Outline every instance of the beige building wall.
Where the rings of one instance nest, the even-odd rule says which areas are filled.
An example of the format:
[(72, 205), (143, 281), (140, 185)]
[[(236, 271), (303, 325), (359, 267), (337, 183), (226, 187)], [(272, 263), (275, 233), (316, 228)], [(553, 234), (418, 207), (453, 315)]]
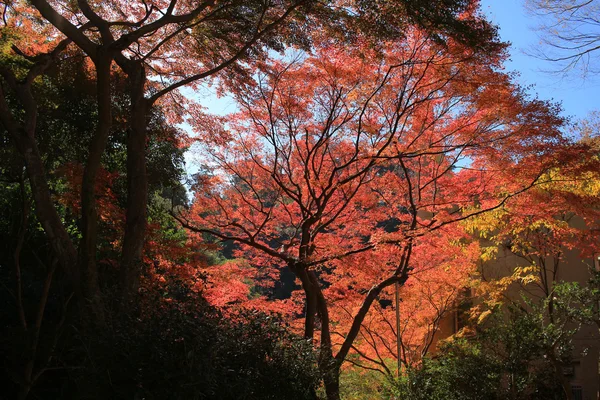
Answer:
[[(600, 380), (599, 365), (600, 336), (597, 327), (585, 325), (573, 336), (573, 364), (571, 369), (565, 367), (565, 373), (568, 377), (574, 389), (574, 400), (599, 400), (599, 384)], [(578, 282), (584, 286), (590, 278), (589, 268), (594, 266), (594, 259), (582, 259), (577, 249), (565, 251), (558, 266), (555, 281)], [(525, 260), (507, 251), (500, 250), (497, 259), (482, 266), (489, 279), (499, 278), (510, 275), (516, 266), (525, 266), (529, 265)], [(522, 292), (533, 298), (544, 296), (544, 293), (533, 285), (522, 286), (513, 284), (507, 293), (508, 297), (519, 300)], [(555, 259), (546, 259), (546, 267), (549, 277), (554, 271)]]
[[(600, 337), (597, 326), (582, 326), (573, 339), (574, 347), (572, 368), (566, 368), (565, 373), (568, 377), (574, 389), (574, 400), (600, 400), (600, 374), (599, 367)], [(589, 268), (594, 266), (594, 260), (581, 258), (578, 250), (567, 250), (562, 257), (556, 276), (556, 281), (570, 281), (586, 284), (590, 277)], [(496, 259), (482, 265), (482, 275), (487, 281), (513, 275), (512, 274), (516, 266), (527, 266), (531, 264), (507, 250), (499, 249)], [(436, 336), (432, 348), (434, 354), (438, 342), (456, 333), (459, 327), (457, 314), (453, 313), (444, 319)], [(514, 283), (507, 293), (508, 297), (518, 301), (521, 297), (521, 293), (526, 293), (533, 298), (544, 296), (543, 292), (533, 285), (522, 286)], [(549, 274), (553, 272), (554, 260), (549, 258), (546, 262)]]

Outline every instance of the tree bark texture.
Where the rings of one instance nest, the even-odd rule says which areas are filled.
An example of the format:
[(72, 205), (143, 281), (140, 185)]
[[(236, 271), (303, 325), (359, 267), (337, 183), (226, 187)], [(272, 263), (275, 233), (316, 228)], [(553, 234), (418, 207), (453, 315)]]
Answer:
[(82, 278), (82, 283), (85, 299), (91, 313), (92, 321), (103, 325), (105, 319), (103, 302), (99, 284), (97, 261), (98, 217), (96, 195), (96, 185), (99, 171), (101, 167), (101, 159), (107, 144), (112, 123), (111, 100), (111, 93), (110, 89), (111, 83), (110, 71), (112, 59), (109, 55), (103, 53), (96, 62), (97, 86), (97, 100), (98, 116), (96, 130), (89, 145), (89, 152), (83, 173), (81, 196), (81, 223), (82, 237), (80, 247), (80, 267)]
[(147, 122), (149, 107), (148, 101), (144, 96), (144, 88), (146, 80), (146, 75), (143, 66), (137, 64), (129, 75), (131, 82), (131, 120), (127, 138), (127, 197), (126, 224), (121, 259), (121, 291), (123, 307), (130, 309), (135, 303), (142, 271), (143, 261), (143, 251), (147, 221), (148, 183), (146, 167)]

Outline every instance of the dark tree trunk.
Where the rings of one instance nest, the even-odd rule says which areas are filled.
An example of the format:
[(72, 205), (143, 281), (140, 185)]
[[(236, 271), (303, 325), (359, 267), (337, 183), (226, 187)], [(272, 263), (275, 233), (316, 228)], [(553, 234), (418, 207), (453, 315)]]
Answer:
[(327, 400), (340, 400), (340, 385), (339, 380), (340, 372), (340, 368), (334, 360), (331, 361), (336, 364), (331, 366), (326, 370), (322, 370), (323, 377), (323, 381), (325, 389)]
[(318, 362), (326, 393), (327, 400), (340, 400), (340, 395), (339, 379), (340, 369), (342, 361), (337, 360), (333, 355), (331, 336), (330, 321), (327, 301), (320, 288), (317, 275), (314, 271), (309, 271), (308, 274), (310, 281), (313, 285), (317, 300), (317, 310), (321, 323), (321, 334), (320, 353)]
[(105, 319), (102, 297), (99, 285), (97, 262), (98, 218), (96, 196), (96, 186), (98, 174), (101, 167), (101, 159), (107, 144), (112, 121), (110, 83), (110, 76), (111, 58), (105, 55), (96, 62), (97, 86), (97, 97), (98, 117), (96, 130), (89, 146), (89, 152), (83, 175), (81, 197), (82, 217), (81, 221), (82, 237), (80, 247), (80, 267), (82, 278), (82, 285), (85, 299), (91, 313), (91, 319), (94, 323), (103, 324)]
[(314, 336), (317, 308), (317, 297), (316, 288), (311, 280), (305, 267), (294, 266), (290, 266), (290, 269), (295, 272), (296, 276), (300, 279), (305, 296), (306, 305), (305, 307), (304, 330), (304, 337), (313, 340)]
[(77, 266), (77, 251), (65, 228), (52, 200), (49, 187), (46, 178), (43, 163), (36, 144), (32, 138), (20, 136), (15, 142), (20, 153), (24, 158), (28, 177), (35, 205), (35, 213), (38, 220), (42, 226), (53, 252), (57, 258), (62, 268), (66, 271), (67, 275), (77, 294), (81, 294), (80, 279), (80, 275)]
[(37, 105), (30, 91), (30, 80), (23, 84), (19, 84), (13, 75), (8, 74), (5, 79), (15, 92), (24, 107), (25, 115), (23, 125), (16, 121), (6, 101), (4, 90), (0, 84), (0, 122), (8, 132), (15, 144), (18, 151), (24, 160), (35, 205), (36, 216), (42, 227), (53, 251), (61, 266), (65, 271), (75, 291), (79, 294), (80, 278), (76, 266), (77, 252), (52, 201), (51, 194), (46, 177), (44, 165), (35, 140), (35, 135), (37, 123)]
[(127, 140), (127, 197), (126, 224), (121, 259), (121, 284), (122, 306), (128, 311), (135, 305), (143, 264), (143, 250), (147, 221), (148, 184), (146, 169), (147, 115), (150, 106), (144, 96), (144, 88), (146, 80), (145, 71), (142, 66), (135, 66), (129, 75), (131, 82), (131, 120)]

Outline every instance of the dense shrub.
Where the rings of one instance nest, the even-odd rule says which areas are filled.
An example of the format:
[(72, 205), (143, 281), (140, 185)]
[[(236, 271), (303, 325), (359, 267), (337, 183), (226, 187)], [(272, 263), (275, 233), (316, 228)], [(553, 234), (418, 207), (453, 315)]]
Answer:
[(300, 399), (309, 398), (318, 378), (311, 345), (303, 339), (289, 334), (286, 328), (276, 317), (259, 313), (243, 313), (225, 318), (198, 298), (192, 308), (180, 302), (164, 303), (142, 318), (121, 320), (114, 325), (114, 329), (101, 335), (93, 345), (94, 351), (86, 361), (86, 368), (72, 376), (78, 398), (100, 399), (111, 398), (144, 399)]
[(469, 340), (460, 338), (444, 343), (439, 349), (436, 357), (423, 360), (420, 366), (410, 370), (390, 388), (389, 398), (408, 400), (557, 400), (565, 398), (563, 389), (557, 381), (554, 368), (548, 360), (545, 342), (549, 333), (540, 322), (541, 315), (511, 309), (510, 317), (506, 319), (499, 315), (485, 330)]
[[(32, 391), (36, 398), (49, 399), (190, 399), (310, 399), (318, 380), (316, 363), (311, 344), (302, 338), (290, 334), (286, 326), (275, 316), (252, 312), (239, 313), (227, 318), (206, 304), (200, 296), (187, 295), (185, 300), (170, 301), (158, 298), (150, 300), (137, 318), (116, 317), (109, 322), (109, 328), (90, 330), (72, 326), (62, 335), (58, 350), (60, 367), (44, 373)], [(7, 398), (18, 398), (14, 392)], [(17, 390), (14, 383), (7, 388)]]

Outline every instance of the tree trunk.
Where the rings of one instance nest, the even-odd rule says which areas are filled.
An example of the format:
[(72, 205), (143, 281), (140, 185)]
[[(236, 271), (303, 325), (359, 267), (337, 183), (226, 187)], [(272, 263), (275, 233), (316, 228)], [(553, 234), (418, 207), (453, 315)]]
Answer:
[(15, 76), (10, 73), (4, 76), (5, 80), (12, 88), (24, 107), (25, 114), (23, 124), (18, 123), (6, 101), (4, 90), (0, 84), (0, 123), (8, 132), (15, 144), (17, 150), (23, 158), (35, 206), (35, 214), (44, 231), (56, 260), (65, 272), (74, 292), (79, 299), (82, 295), (81, 279), (77, 264), (77, 251), (55, 207), (47, 180), (43, 161), (35, 140), (35, 135), (37, 127), (37, 104), (31, 92), (32, 75), (23, 83), (18, 83)]
[(340, 395), (339, 380), (341, 361), (337, 360), (333, 355), (331, 336), (330, 323), (327, 301), (320, 288), (317, 275), (314, 271), (308, 271), (308, 277), (313, 285), (317, 300), (317, 309), (321, 322), (321, 340), (320, 353), (318, 362), (328, 400), (340, 400)]
[(571, 385), (569, 381), (564, 374), (564, 369), (561, 362), (554, 356), (551, 352), (548, 356), (554, 367), (555, 371), (555, 375), (562, 388), (565, 395), (565, 400), (572, 400), (573, 397), (572, 392)]
[(101, 164), (101, 158), (107, 145), (112, 119), (110, 85), (110, 67), (113, 59), (105, 55), (96, 62), (97, 83), (96, 81), (98, 117), (96, 130), (89, 146), (89, 152), (83, 173), (81, 196), (82, 217), (81, 222), (82, 237), (80, 247), (80, 267), (82, 278), (83, 293), (91, 314), (91, 319), (94, 323), (103, 324), (105, 319), (103, 303), (99, 283), (97, 264), (97, 249), (98, 221), (96, 197), (96, 183)]
[(315, 323), (315, 319), (317, 311), (317, 297), (314, 285), (311, 281), (305, 267), (291, 266), (289, 267), (296, 275), (300, 279), (305, 296), (306, 305), (304, 323), (304, 337), (310, 339), (314, 339)]
[(20, 135), (15, 141), (19, 152), (24, 158), (28, 177), (35, 205), (35, 210), (36, 216), (43, 228), (53, 252), (66, 272), (69, 279), (74, 288), (76, 293), (80, 293), (80, 277), (79, 272), (76, 267), (77, 263), (77, 252), (65, 228), (52, 200), (49, 187), (46, 178), (43, 163), (36, 144), (34, 140), (27, 136)]
[(340, 371), (340, 367), (336, 365), (326, 370), (322, 370), (324, 384), (327, 400), (340, 400), (340, 386), (339, 381)]
[(126, 224), (121, 259), (121, 286), (122, 305), (125, 310), (130, 310), (135, 305), (143, 262), (143, 250), (147, 220), (148, 186), (146, 168), (147, 114), (150, 106), (144, 96), (144, 89), (146, 77), (143, 67), (137, 66), (129, 76), (132, 84), (131, 93), (131, 120), (127, 140), (127, 199)]
[(323, 381), (325, 389), (327, 400), (340, 400), (340, 384), (339, 382), (341, 362), (334, 357), (330, 340), (329, 341), (326, 337), (324, 341), (322, 334), (319, 361), (319, 368)]

